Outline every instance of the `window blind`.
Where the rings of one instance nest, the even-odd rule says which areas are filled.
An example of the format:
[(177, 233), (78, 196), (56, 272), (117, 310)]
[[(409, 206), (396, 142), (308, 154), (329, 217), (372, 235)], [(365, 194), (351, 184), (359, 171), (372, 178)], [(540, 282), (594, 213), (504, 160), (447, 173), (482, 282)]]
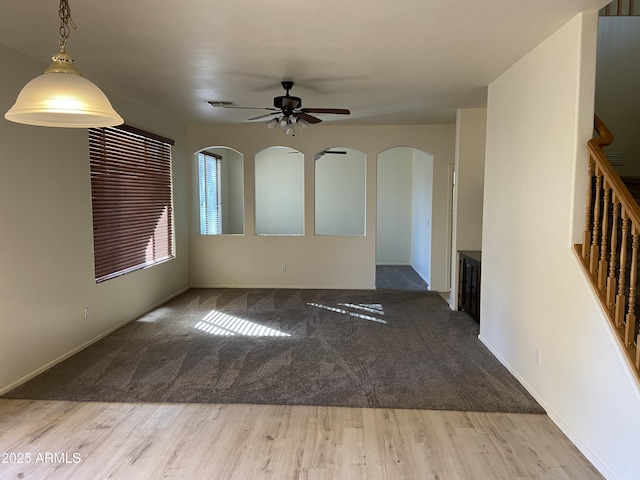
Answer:
[(95, 281), (99, 282), (162, 262), (174, 257), (173, 248), (173, 223), (171, 153), (173, 141), (129, 126), (89, 128), (89, 138), (95, 268)]
[(222, 233), (221, 191), (221, 179), (220, 164), (222, 157), (216, 154), (208, 153), (201, 153), (198, 155), (199, 167), (199, 186), (200, 208), (200, 233), (203, 235), (218, 235)]

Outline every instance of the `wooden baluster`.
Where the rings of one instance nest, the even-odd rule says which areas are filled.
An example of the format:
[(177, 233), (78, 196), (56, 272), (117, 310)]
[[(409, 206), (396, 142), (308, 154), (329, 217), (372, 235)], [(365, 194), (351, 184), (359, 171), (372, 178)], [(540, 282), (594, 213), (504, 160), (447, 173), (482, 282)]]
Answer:
[(591, 216), (592, 212), (593, 175), (594, 169), (594, 160), (589, 156), (588, 167), (588, 180), (586, 204), (585, 225), (583, 235), (583, 240), (581, 250), (583, 260), (587, 259), (589, 255), (589, 250), (591, 243), (591, 224), (592, 220)]
[(613, 196), (613, 205), (611, 237), (611, 244), (609, 266), (609, 274), (607, 280), (606, 303), (611, 313), (615, 304), (616, 276), (617, 244), (618, 240), (619, 217), (620, 203), (615, 193)]
[(621, 0), (617, 0), (618, 4), (617, 5), (617, 14), (618, 16), (622, 15), (622, 2)]
[(626, 316), (625, 337), (625, 343), (628, 347), (634, 341), (635, 333), (636, 317), (635, 312), (636, 292), (637, 270), (638, 266), (637, 261), (639, 232), (636, 225), (632, 225), (632, 256), (630, 268), (629, 296), (628, 303), (628, 312)]
[(625, 286), (626, 278), (627, 244), (629, 217), (624, 207), (622, 211), (621, 246), (620, 251), (620, 265), (618, 281), (618, 293), (616, 297), (615, 320), (615, 325), (618, 329), (623, 325), (623, 321), (626, 308), (626, 299), (625, 295), (626, 285)]
[(611, 188), (605, 180), (604, 185), (603, 212), (602, 217), (602, 230), (600, 246), (600, 260), (598, 266), (598, 272), (597, 281), (598, 288), (601, 292), (605, 289), (607, 274), (607, 257), (609, 230), (608, 232), (609, 218), (609, 209), (611, 194)]
[(593, 274), (595, 273), (598, 265), (599, 253), (599, 248), (598, 243), (600, 224), (600, 212), (601, 196), (603, 175), (599, 170), (597, 166), (595, 166), (596, 181), (595, 196), (593, 214), (593, 226), (592, 241), (590, 253), (590, 264), (589, 271)]

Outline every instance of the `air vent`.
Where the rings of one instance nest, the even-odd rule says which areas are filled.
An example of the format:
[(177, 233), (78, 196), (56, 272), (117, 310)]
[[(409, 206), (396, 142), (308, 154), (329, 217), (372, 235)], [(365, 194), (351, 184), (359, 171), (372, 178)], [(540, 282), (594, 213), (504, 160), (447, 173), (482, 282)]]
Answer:
[(616, 166), (624, 166), (625, 154), (624, 152), (606, 152), (606, 155), (611, 165)]
[(222, 107), (235, 106), (235, 104), (231, 101), (215, 100), (211, 100), (213, 101), (208, 101), (209, 104), (214, 107)]

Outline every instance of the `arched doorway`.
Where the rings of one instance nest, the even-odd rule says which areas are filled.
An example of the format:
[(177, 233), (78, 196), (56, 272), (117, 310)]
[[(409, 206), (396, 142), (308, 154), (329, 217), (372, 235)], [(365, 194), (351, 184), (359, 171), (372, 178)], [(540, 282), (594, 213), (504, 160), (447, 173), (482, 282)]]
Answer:
[(376, 285), (380, 288), (397, 288), (426, 290), (431, 277), (431, 259), (433, 175), (433, 156), (413, 147), (397, 146), (379, 153), (377, 159), (377, 172), (376, 259)]

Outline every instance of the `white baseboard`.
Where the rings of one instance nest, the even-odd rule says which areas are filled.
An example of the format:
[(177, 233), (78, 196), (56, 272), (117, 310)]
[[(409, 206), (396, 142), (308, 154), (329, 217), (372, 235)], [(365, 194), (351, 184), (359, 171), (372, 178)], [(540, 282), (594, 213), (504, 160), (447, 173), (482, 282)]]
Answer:
[(600, 459), (580, 438), (545, 401), (510, 365), (480, 334), (478, 338), (500, 362), (513, 375), (544, 409), (550, 419), (562, 432), (605, 478), (609, 480), (619, 480)]
[(122, 327), (136, 320), (142, 316), (191, 288), (192, 287), (186, 287), (172, 294), (141, 312), (134, 315), (130, 318), (110, 328), (104, 332), (66, 353), (60, 356), (10, 384), (0, 389), (0, 396), (8, 392), (58, 364), (100, 340)]
[(364, 286), (360, 285), (356, 286), (317, 285), (301, 285), (297, 284), (293, 285), (252, 285), (214, 284), (216, 285), (208, 284), (202, 284), (200, 285), (193, 285), (191, 288), (213, 289), (218, 288), (243, 289), (298, 289), (302, 290), (307, 289), (338, 290), (376, 290), (376, 285), (368, 286)]

